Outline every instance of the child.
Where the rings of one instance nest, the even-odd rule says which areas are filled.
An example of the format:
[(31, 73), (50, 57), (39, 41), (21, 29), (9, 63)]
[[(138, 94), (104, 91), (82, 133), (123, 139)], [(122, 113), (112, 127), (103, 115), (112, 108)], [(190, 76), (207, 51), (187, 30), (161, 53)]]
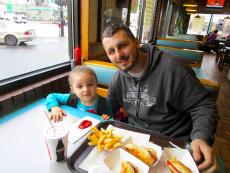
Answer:
[(66, 113), (58, 106), (61, 105), (68, 105), (77, 108), (81, 110), (90, 112), (95, 114), (102, 115), (102, 117), (105, 121), (111, 117), (107, 115), (110, 114), (110, 109), (108, 108), (106, 99), (96, 94), (97, 82), (97, 78), (95, 72), (90, 68), (86, 66), (77, 66), (70, 72), (69, 79), (69, 86), (70, 84), (71, 93), (66, 94), (56, 93), (52, 93), (47, 96), (45, 103), (48, 110), (51, 111), (51, 115), (50, 119), (53, 119), (54, 122), (58, 122), (62, 120), (63, 120), (63, 116), (66, 116)]

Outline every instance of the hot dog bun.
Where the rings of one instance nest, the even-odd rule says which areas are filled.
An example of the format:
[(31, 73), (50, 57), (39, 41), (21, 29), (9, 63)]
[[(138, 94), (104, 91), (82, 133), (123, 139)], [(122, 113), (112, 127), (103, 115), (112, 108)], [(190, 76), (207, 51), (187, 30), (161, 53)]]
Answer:
[(137, 172), (133, 165), (131, 165), (133, 164), (128, 161), (123, 161), (121, 164), (122, 169), (121, 169), (120, 173), (137, 173)]
[(157, 161), (157, 159), (156, 152), (152, 149), (143, 147), (133, 144), (126, 144), (124, 148), (125, 150), (139, 159), (148, 165), (151, 165)]
[(157, 154), (155, 150), (151, 148), (146, 148), (146, 147), (144, 148), (148, 151), (151, 156), (153, 160), (153, 163), (157, 162), (158, 158), (157, 159)]
[(181, 162), (178, 160), (174, 159), (172, 160), (167, 160), (166, 163), (171, 173), (192, 173), (192, 171), (186, 166)]

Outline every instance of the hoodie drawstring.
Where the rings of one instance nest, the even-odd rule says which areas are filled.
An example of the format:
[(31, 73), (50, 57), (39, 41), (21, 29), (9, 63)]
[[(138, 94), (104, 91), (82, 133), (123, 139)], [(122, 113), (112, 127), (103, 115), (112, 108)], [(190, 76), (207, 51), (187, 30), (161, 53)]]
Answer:
[(138, 91), (137, 95), (136, 106), (136, 117), (138, 118), (139, 111), (140, 105), (140, 98), (139, 100), (140, 94), (140, 89), (141, 83), (139, 80), (138, 85), (138, 89), (137, 93)]

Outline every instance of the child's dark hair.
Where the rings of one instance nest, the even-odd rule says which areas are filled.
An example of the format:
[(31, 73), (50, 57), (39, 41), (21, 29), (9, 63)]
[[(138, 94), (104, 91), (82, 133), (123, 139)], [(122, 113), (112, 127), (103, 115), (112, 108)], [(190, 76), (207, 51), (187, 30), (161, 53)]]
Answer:
[(133, 40), (135, 40), (135, 38), (132, 32), (129, 27), (123, 24), (112, 24), (108, 26), (107, 26), (104, 31), (102, 35), (102, 40), (107, 37), (111, 37), (116, 33), (121, 30), (125, 31), (128, 37), (132, 39)]
[(75, 67), (74, 67), (70, 73), (69, 76), (69, 85), (71, 86), (73, 82), (73, 76), (80, 73), (84, 73), (87, 72), (94, 76), (97, 83), (97, 77), (95, 71), (91, 68), (87, 66), (83, 65), (79, 65)]

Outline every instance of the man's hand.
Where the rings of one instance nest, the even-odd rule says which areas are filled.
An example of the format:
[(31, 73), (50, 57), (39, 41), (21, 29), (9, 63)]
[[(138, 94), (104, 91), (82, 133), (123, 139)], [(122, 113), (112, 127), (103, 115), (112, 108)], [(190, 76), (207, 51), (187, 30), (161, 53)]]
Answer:
[(51, 115), (50, 119), (54, 121), (54, 122), (58, 122), (63, 120), (63, 116), (66, 116), (66, 114), (60, 107), (54, 106), (56, 107), (52, 107), (51, 110)]
[(205, 173), (214, 173), (217, 169), (217, 163), (215, 155), (211, 147), (204, 140), (200, 139), (194, 139), (191, 144), (191, 148), (193, 152), (193, 157), (196, 163), (197, 161), (198, 165), (198, 168), (200, 172)]

